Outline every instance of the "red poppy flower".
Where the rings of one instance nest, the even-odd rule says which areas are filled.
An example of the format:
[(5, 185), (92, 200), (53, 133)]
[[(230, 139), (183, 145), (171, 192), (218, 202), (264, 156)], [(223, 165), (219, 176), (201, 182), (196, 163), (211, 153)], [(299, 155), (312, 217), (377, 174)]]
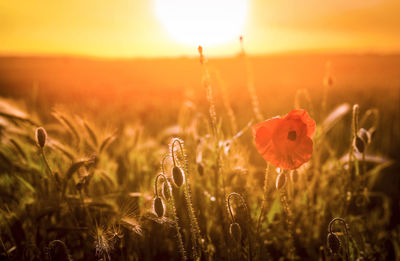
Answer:
[(277, 167), (291, 170), (296, 169), (309, 160), (311, 156), (313, 148), (313, 143), (311, 139), (315, 132), (316, 126), (315, 122), (308, 114), (305, 110), (291, 110), (284, 118), (276, 117), (257, 124), (252, 127), (252, 132), (255, 140), (256, 148), (266, 161)]

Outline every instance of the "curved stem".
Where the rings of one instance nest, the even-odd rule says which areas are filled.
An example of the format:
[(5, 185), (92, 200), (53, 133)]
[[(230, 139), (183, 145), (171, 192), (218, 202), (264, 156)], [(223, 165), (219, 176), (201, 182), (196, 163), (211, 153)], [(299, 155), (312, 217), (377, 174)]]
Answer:
[(178, 139), (174, 139), (173, 143), (172, 141), (171, 149), (171, 153), (174, 166), (176, 166), (176, 162), (174, 154), (175, 154), (174, 151), (174, 147), (176, 142), (178, 142), (183, 159), (184, 157), (184, 151), (180, 140)]
[(167, 180), (166, 176), (162, 173), (161, 173), (157, 175), (155, 179), (155, 183), (154, 184), (156, 197), (159, 197), (158, 192), (158, 187), (157, 189), (158, 181), (159, 177), (162, 176), (166, 182)]
[(165, 163), (164, 163), (166, 158), (171, 156), (168, 154), (164, 156), (162, 160), (161, 165), (162, 173), (165, 174), (166, 173), (164, 167)]
[(41, 146), (40, 150), (42, 157), (45, 163), (46, 167), (48, 170), (51, 176), (52, 174), (53, 176), (53, 173), (50, 167), (46, 157), (44, 153), (44, 151), (42, 147)]
[(198, 244), (200, 244), (200, 228), (196, 217), (194, 211), (192, 201), (191, 190), (190, 185), (188, 179), (188, 164), (185, 155), (183, 145), (183, 141), (176, 137), (172, 142), (171, 147), (171, 152), (174, 166), (176, 166), (175, 152), (174, 151), (175, 143), (178, 143), (180, 150), (183, 162), (183, 170), (185, 174), (184, 176), (185, 184), (184, 189), (184, 193), (186, 201), (187, 209), (189, 215), (191, 227), (191, 231), (193, 246), (193, 258), (195, 259), (200, 256), (199, 252)]
[(346, 240), (347, 242), (346, 247), (346, 251), (347, 259), (351, 258), (350, 257), (349, 244), (349, 234), (347, 224), (343, 218), (335, 217), (337, 218), (332, 219), (329, 224), (329, 233), (333, 233), (332, 228), (333, 224), (337, 221), (340, 221), (344, 227), (345, 228)]
[(242, 205), (244, 206), (247, 218), (248, 218), (248, 222), (246, 225), (248, 234), (249, 252), (249, 260), (252, 260), (252, 248), (251, 235), (250, 237), (251, 232), (249, 228), (250, 228), (251, 224), (251, 217), (246, 203), (244, 199), (239, 193), (233, 192), (229, 194), (227, 198), (228, 207), (232, 218), (233, 220), (233, 217), (230, 206), (230, 199), (234, 196), (238, 197)]
[(235, 219), (232, 212), (230, 201), (230, 194), (227, 199), (227, 204), (229, 213), (231, 217), (232, 223), (236, 222), (235, 221)]

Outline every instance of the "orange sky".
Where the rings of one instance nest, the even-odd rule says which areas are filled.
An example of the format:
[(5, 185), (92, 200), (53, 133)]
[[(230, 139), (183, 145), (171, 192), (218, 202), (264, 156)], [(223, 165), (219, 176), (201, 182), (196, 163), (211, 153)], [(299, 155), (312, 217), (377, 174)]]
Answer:
[[(187, 45), (179, 43), (168, 34), (156, 16), (153, 0), (60, 0), (56, 1), (44, 0), (13, 0), (0, 2), (0, 54), (70, 54), (109, 57), (143, 57), (197, 55), (195, 45)], [(278, 1), (266, 0), (249, 0), (247, 19), (243, 32), (246, 50), (253, 54), (261, 54), (279, 52), (298, 51), (379, 52), (400, 52), (400, 0), (282, 0)], [(240, 46), (236, 40), (222, 45), (205, 47), (208, 55), (219, 56), (236, 54)]]

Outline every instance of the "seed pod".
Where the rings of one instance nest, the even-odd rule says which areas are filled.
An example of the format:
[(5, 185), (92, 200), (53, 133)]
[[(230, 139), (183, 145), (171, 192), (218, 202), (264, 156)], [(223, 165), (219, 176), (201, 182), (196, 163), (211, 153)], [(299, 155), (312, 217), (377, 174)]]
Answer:
[(339, 253), (341, 247), (341, 243), (339, 238), (336, 234), (332, 233), (329, 233), (327, 237), (327, 243), (330, 250), (332, 254), (338, 254), (338, 251)]
[(370, 144), (371, 140), (371, 134), (365, 129), (364, 128), (360, 128), (358, 132), (358, 136), (363, 140), (366, 145), (369, 144)]
[(39, 147), (42, 148), (44, 147), (47, 139), (47, 134), (44, 128), (42, 127), (40, 127), (36, 129), (36, 141)]
[(279, 190), (283, 188), (286, 184), (286, 173), (282, 172), (284, 173), (280, 173), (277, 178), (276, 181), (276, 188)]
[(362, 139), (357, 135), (354, 140), (354, 146), (357, 150), (358, 152), (363, 153), (365, 150), (365, 143), (363, 139)]
[(198, 162), (197, 165), (197, 170), (200, 176), (203, 176), (204, 172), (204, 167), (202, 163), (200, 162)]
[(181, 169), (179, 167), (175, 166), (174, 165), (172, 172), (173, 182), (174, 180), (175, 185), (179, 187), (183, 184), (184, 180), (183, 173)]
[(230, 224), (230, 229), (229, 231), (231, 236), (237, 243), (241, 242), (242, 233), (241, 228), (239, 224), (235, 222), (235, 223)]
[(171, 198), (171, 192), (170, 187), (168, 183), (168, 181), (164, 181), (163, 183), (162, 190), (162, 194), (165, 199), (168, 200)]
[(158, 217), (163, 217), (164, 213), (164, 206), (161, 198), (159, 197), (155, 197), (153, 204), (153, 206), (154, 210)]

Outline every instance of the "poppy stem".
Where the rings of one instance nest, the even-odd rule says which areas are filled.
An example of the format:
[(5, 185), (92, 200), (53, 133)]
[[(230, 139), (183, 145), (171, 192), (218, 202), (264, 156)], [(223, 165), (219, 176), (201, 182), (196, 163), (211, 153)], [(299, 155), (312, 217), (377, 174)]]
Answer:
[(204, 57), (203, 53), (203, 49), (200, 45), (198, 51), (199, 49), (200, 60), (202, 68), (202, 82), (206, 90), (206, 96), (209, 103), (209, 109), (210, 121), (213, 134), (213, 135), (216, 141), (217, 139), (217, 124), (216, 109), (211, 82), (211, 78), (210, 75), (207, 65), (207, 61)]
[(190, 219), (192, 243), (193, 245), (193, 259), (196, 260), (200, 255), (201, 245), (199, 249), (198, 244), (200, 244), (200, 230), (197, 219), (195, 215), (192, 200), (191, 190), (188, 177), (189, 176), (188, 169), (188, 164), (185, 153), (182, 140), (178, 138), (174, 138), (171, 144), (171, 148), (170, 150), (173, 161), (176, 167), (176, 160), (174, 154), (175, 154), (174, 149), (175, 143), (178, 143), (183, 162), (184, 180), (185, 178), (184, 192), (188, 214)]
[(242, 196), (239, 193), (233, 192), (227, 196), (227, 203), (228, 209), (232, 219), (232, 222), (236, 222), (235, 221), (231, 208), (230, 201), (233, 196), (236, 196), (239, 200), (241, 204), (244, 208), (247, 219), (248, 219), (246, 224), (245, 225), (248, 237), (249, 251), (249, 260), (252, 260), (253, 256), (252, 251), (251, 229), (251, 218), (249, 210), (246, 202)]
[(262, 218), (263, 220), (264, 211), (266, 207), (268, 202), (268, 198), (270, 183), (269, 172), (270, 166), (267, 162), (267, 166), (265, 172), (264, 184), (263, 191), (263, 197), (262, 206), (258, 220), (257, 227), (256, 232), (257, 230), (257, 235), (259, 234), (259, 230), (261, 225)]
[[(177, 213), (173, 195), (172, 193), (171, 198), (167, 199), (167, 203), (171, 206), (172, 210), (172, 214), (177, 235), (179, 251), (180, 252), (182, 256), (181, 257), (182, 260), (187, 260), (181, 233), (180, 232), (180, 228), (179, 226)], [(159, 177), (163, 177), (165, 183), (166, 181), (169, 190), (171, 186), (167, 178), (164, 173), (162, 173), (158, 174), (155, 179), (155, 191), (156, 197), (159, 197), (158, 192), (157, 186)], [(164, 171), (163, 165), (164, 161), (168, 155), (167, 155), (163, 157), (162, 166), (162, 170)]]
[[(296, 251), (294, 243), (295, 233), (293, 219), (293, 214), (288, 201), (288, 196), (286, 188), (286, 186), (284, 186), (279, 189), (280, 193), (280, 197), (282, 206), (285, 213), (286, 218), (286, 222), (289, 229), (291, 243), (291, 247), (289, 253), (289, 257), (290, 261), (295, 259)], [(279, 175), (287, 175), (287, 171), (285, 170), (284, 172)]]
[(166, 176), (162, 173), (161, 173), (157, 175), (155, 179), (154, 185), (156, 197), (159, 197), (158, 190), (158, 180), (160, 176), (163, 177), (165, 183), (166, 181), (167, 183), (167, 179)]

